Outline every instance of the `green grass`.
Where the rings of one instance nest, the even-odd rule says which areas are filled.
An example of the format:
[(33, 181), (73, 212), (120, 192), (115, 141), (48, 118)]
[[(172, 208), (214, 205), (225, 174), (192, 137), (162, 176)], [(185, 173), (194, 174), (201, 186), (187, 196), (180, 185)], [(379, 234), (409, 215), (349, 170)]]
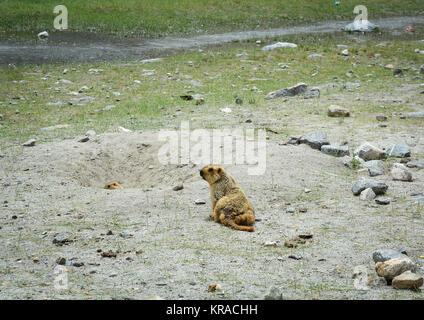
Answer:
[(54, 0), (0, 0), (0, 30), (10, 32), (39, 32), (45, 30), (53, 31), (53, 21), (55, 17), (53, 10), (56, 5), (61, 4), (67, 6), (69, 17), (69, 31), (117, 33), (121, 35), (134, 35), (152, 37), (181, 34), (211, 33), (234, 30), (255, 29), (302, 24), (325, 20), (354, 19), (353, 9), (357, 5), (363, 5), (367, 7), (370, 19), (374, 18), (401, 15), (422, 15), (424, 10), (421, 0), (405, 0), (401, 1), (391, 0), (344, 0), (337, 6), (331, 0), (300, 0), (296, 1), (286, 0), (134, 0), (65, 0), (58, 2)]
[[(317, 36), (285, 37), (299, 44), (297, 49), (280, 49), (265, 53), (252, 42), (237, 43), (230, 46), (210, 48), (202, 52), (188, 52), (145, 65), (134, 62), (108, 62), (92, 64), (54, 65), (20, 65), (15, 69), (0, 67), (0, 112), (5, 118), (0, 123), (0, 149), (6, 149), (33, 137), (46, 141), (83, 134), (91, 128), (100, 133), (121, 126), (131, 129), (153, 129), (178, 127), (179, 120), (191, 120), (190, 126), (208, 128), (228, 126), (225, 119), (218, 120), (213, 114), (220, 115), (219, 108), (230, 106), (235, 115), (251, 110), (272, 121), (283, 119), (273, 130), (287, 134), (301, 134), (305, 128), (293, 127), (290, 118), (310, 116), (337, 126), (371, 123), (377, 114), (382, 112), (378, 104), (366, 100), (379, 92), (384, 98), (384, 93), (406, 83), (422, 83), (411, 78), (419, 72), (411, 70), (403, 77), (394, 77), (393, 72), (381, 67), (390, 61), (397, 66), (419, 67), (422, 63), (422, 57), (414, 52), (415, 47), (424, 50), (424, 44), (408, 40), (388, 40), (386, 46), (379, 46), (373, 38), (361, 43), (334, 36)], [(279, 100), (264, 100), (265, 93), (303, 82), (311, 86), (332, 82), (355, 81), (345, 75), (350, 69), (361, 78), (361, 87), (350, 93), (344, 88), (329, 89), (328, 93), (345, 94), (355, 116), (344, 120), (341, 125), (338, 119), (329, 119), (326, 115), (327, 104), (320, 104), (321, 99), (310, 100), (314, 108), (301, 103), (294, 109)], [(188, 92), (204, 94), (205, 104), (197, 106), (191, 101), (183, 101), (179, 96)], [(410, 107), (404, 104), (388, 103), (383, 113), (411, 111)], [(89, 96), (96, 99), (81, 106), (67, 104), (71, 98)], [(352, 55), (347, 61), (339, 53), (338, 43), (349, 44)], [(395, 119), (394, 123), (415, 127), (420, 119), (403, 120)], [(59, 124), (70, 124), (69, 128), (45, 131), (39, 129)], [(319, 61), (306, 58), (310, 53), (322, 53), (325, 57)], [(234, 104), (235, 96), (241, 96), (245, 102), (241, 106)], [(76, 96), (70, 93), (76, 92), (84, 85), (90, 88)], [(117, 105), (114, 109), (107, 111), (97, 111), (108, 105)], [(358, 103), (351, 98), (355, 93), (364, 97)], [(278, 64), (286, 64), (290, 66), (288, 70), (278, 70)], [(143, 76), (146, 70), (155, 70), (154, 76)], [(198, 87), (191, 85), (190, 80), (200, 81), (202, 86)], [(249, 56), (239, 58), (235, 55), (245, 51)], [(320, 72), (315, 77), (311, 76), (317, 65)], [(71, 84), (59, 83), (60, 78), (70, 80)], [(46, 105), (58, 101), (64, 102), (61, 106)], [(89, 72), (91, 68), (103, 69), (98, 73)], [(269, 79), (265, 81), (252, 81), (251, 78)], [(375, 58), (373, 53), (380, 53), (381, 57)], [(120, 92), (119, 97), (112, 94), (116, 91)], [(67, 74), (62, 74), (65, 68), (69, 70)], [(326, 96), (327, 92), (323, 89), (322, 96)], [(249, 100), (257, 102), (250, 105)]]

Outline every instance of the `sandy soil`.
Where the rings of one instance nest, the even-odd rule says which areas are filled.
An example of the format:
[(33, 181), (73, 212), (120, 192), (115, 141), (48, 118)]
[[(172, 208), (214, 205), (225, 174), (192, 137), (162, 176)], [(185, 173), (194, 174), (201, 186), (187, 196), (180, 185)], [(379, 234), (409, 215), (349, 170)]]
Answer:
[[(374, 179), (389, 184), (387, 196), (396, 201), (387, 206), (359, 200), (350, 190), (354, 182), (360, 178), (355, 171), (344, 166), (341, 159), (326, 155), (305, 145), (279, 145), (284, 136), (268, 132), (266, 173), (261, 177), (247, 175), (247, 165), (225, 166), (242, 187), (255, 207), (257, 220), (254, 233), (235, 231), (209, 220), (211, 209), (208, 186), (199, 176), (200, 164), (160, 166), (156, 154), (163, 143), (158, 141), (158, 131), (127, 133), (107, 133), (93, 137), (86, 143), (78, 142), (79, 137), (17, 149), (0, 159), (1, 241), (3, 247), (0, 260), (1, 280), (0, 299), (75, 299), (142, 299), (154, 294), (167, 299), (263, 299), (273, 285), (281, 291), (284, 298), (379, 299), (422, 298), (422, 292), (396, 290), (377, 280), (372, 259), (373, 251), (380, 248), (405, 248), (412, 260), (420, 266), (422, 273), (424, 239), (423, 207), (411, 193), (424, 191), (424, 170), (411, 169), (415, 180), (411, 182), (392, 181), (389, 173)], [(321, 111), (303, 118), (294, 116), (289, 125), (304, 133), (316, 129), (327, 132), (332, 143), (347, 139), (351, 150), (366, 139), (380, 148), (401, 140), (411, 145), (413, 159), (424, 152), (423, 126), (407, 126), (388, 121), (389, 128), (379, 128), (377, 121), (358, 127), (353, 117), (338, 125), (336, 119), (323, 124)], [(285, 122), (271, 117), (270, 109), (244, 115), (242, 107), (233, 106), (233, 115), (215, 115), (215, 121), (225, 123), (224, 127), (239, 126), (246, 116), (255, 120), (243, 126), (269, 126), (277, 128)], [(355, 93), (335, 94), (319, 100), (295, 98), (278, 103), (278, 109), (290, 111), (293, 103), (318, 108), (332, 100), (354, 101)], [(364, 264), (372, 281), (371, 290), (364, 292), (355, 290), (352, 277), (353, 267)], [(68, 290), (55, 289), (56, 261), (60, 256), (66, 259)], [(304, 232), (313, 234), (313, 238), (297, 248), (284, 248), (284, 241)], [(419, 93), (419, 87), (400, 88), (393, 95), (406, 101)], [(61, 246), (53, 243), (55, 235), (66, 232), (71, 242)], [(123, 184), (124, 190), (103, 190), (103, 185), (112, 180)], [(221, 284), (222, 291), (208, 292), (208, 286), (213, 283)], [(102, 257), (100, 253), (111, 250), (118, 255), (114, 258)], [(199, 123), (211, 115), (206, 110), (198, 118)], [(289, 259), (289, 254), (301, 254), (302, 260)], [(172, 191), (172, 187), (184, 183), (184, 190)], [(197, 199), (206, 200), (204, 205), (194, 204)], [(76, 261), (85, 264), (80, 267), (72, 266)], [(275, 246), (265, 246), (265, 242), (275, 242)], [(384, 99), (376, 95), (369, 99)]]

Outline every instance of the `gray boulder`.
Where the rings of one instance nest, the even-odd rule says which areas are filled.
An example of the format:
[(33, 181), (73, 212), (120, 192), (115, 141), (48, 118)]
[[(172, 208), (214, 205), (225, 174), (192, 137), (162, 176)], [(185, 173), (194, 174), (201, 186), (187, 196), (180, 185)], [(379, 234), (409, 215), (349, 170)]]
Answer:
[(354, 154), (366, 161), (373, 160), (378, 160), (383, 159), (386, 157), (386, 153), (382, 150), (374, 146), (367, 142), (366, 142), (361, 145), (355, 150)]
[(308, 133), (304, 136), (301, 137), (299, 141), (302, 144), (308, 144), (311, 148), (321, 150), (322, 145), (329, 145), (330, 143), (327, 134), (319, 131), (314, 131)]
[(274, 99), (280, 97), (286, 96), (290, 97), (303, 94), (307, 91), (307, 85), (304, 83), (299, 83), (294, 86), (286, 88), (271, 92), (266, 95), (265, 99)]
[(383, 161), (379, 160), (371, 160), (361, 163), (360, 166), (362, 168), (367, 168), (370, 176), (374, 176), (383, 175), (385, 170), (385, 166)]
[(424, 162), (416, 161), (411, 161), (407, 163), (406, 166), (410, 168), (417, 168), (424, 169)]
[(378, 182), (374, 180), (370, 179), (365, 179), (361, 180), (358, 180), (353, 186), (351, 190), (355, 196), (359, 195), (362, 191), (368, 188), (371, 188), (377, 196), (378, 195), (385, 194), (388, 188), (388, 185), (382, 182)]
[(411, 154), (411, 152), (409, 146), (405, 143), (401, 142), (401, 143), (396, 144), (389, 147), (386, 151), (387, 156), (403, 158), (405, 157), (409, 157)]
[(321, 152), (330, 155), (337, 157), (349, 156), (350, 155), (349, 148), (347, 145), (342, 146), (334, 145), (322, 145), (321, 148)]

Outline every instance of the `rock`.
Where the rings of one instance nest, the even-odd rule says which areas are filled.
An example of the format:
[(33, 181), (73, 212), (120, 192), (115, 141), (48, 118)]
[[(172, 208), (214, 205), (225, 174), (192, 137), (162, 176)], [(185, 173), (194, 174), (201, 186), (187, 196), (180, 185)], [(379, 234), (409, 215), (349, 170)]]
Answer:
[(0, 115), (0, 121), (3, 121), (4, 119), (4, 117), (1, 113)]
[(387, 121), (388, 119), (389, 118), (385, 115), (377, 115), (376, 118), (377, 121)]
[(231, 108), (225, 107), (227, 108), (221, 108), (220, 111), (226, 113), (231, 113), (232, 112)]
[(112, 251), (113, 250), (108, 250), (110, 251), (101, 252), (101, 257), (110, 258), (115, 258), (117, 257), (117, 253)]
[(218, 291), (222, 289), (221, 285), (213, 283), (214, 284), (210, 284), (208, 287), (208, 292), (213, 292)]
[(108, 230), (106, 233), (106, 235), (113, 235), (113, 231), (112, 230)]
[(360, 195), (360, 200), (373, 200), (376, 196), (376, 195), (372, 189), (373, 188), (368, 188), (364, 190), (363, 190)]
[(288, 144), (299, 144), (300, 142), (301, 136), (290, 136), (286, 142)]
[(204, 200), (198, 199), (193, 202), (197, 205), (202, 205), (207, 203), (204, 201)]
[(283, 42), (277, 42), (277, 43), (270, 45), (265, 46), (261, 49), (264, 51), (269, 51), (273, 50), (277, 48), (285, 48), (283, 47), (296, 48), (297, 46), (297, 45), (293, 43)]
[(89, 141), (89, 137), (85, 136), (87, 137), (83, 137), (78, 140), (78, 142), (83, 143), (88, 142)]
[(382, 205), (386, 205), (390, 204), (390, 200), (391, 202), (390, 198), (384, 197), (378, 197), (380, 198), (376, 198), (375, 201), (377, 204)]
[(114, 105), (109, 105), (105, 107), (101, 110), (106, 111), (108, 111), (117, 107)]
[(346, 56), (350, 55), (349, 54), (348, 49), (344, 49), (341, 53), (341, 55)]
[(400, 163), (394, 163), (392, 169), (391, 168), (391, 173), (393, 180), (398, 181), (405, 181), (409, 182), (413, 181), (413, 178), (411, 172), (410, 173), (406, 166)]
[(26, 147), (30, 147), (35, 146), (36, 140), (37, 139), (31, 139), (22, 144), (22, 146)]
[(268, 93), (265, 97), (265, 99), (274, 99), (279, 97), (286, 96), (290, 97), (303, 94), (307, 91), (307, 85), (304, 83), (299, 83), (294, 86), (282, 89)]
[(316, 149), (321, 150), (322, 145), (329, 145), (330, 143), (328, 139), (327, 134), (324, 133), (319, 131), (314, 131), (308, 133), (299, 140), (299, 142), (303, 144), (307, 144), (314, 149)]
[(328, 116), (333, 117), (348, 117), (350, 116), (350, 112), (349, 110), (339, 106), (335, 105), (330, 105), (327, 112)]
[(306, 91), (303, 95), (305, 99), (316, 98), (320, 97), (320, 89), (318, 88), (311, 88), (311, 89)]
[(318, 59), (323, 58), (325, 57), (321, 54), (318, 54), (314, 53), (316, 54), (311, 54), (306, 57), (309, 59)]
[(88, 130), (85, 135), (89, 137), (93, 137), (96, 136), (96, 132), (93, 130)]
[(388, 64), (383, 67), (386, 69), (394, 69), (394, 65), (392, 64)]
[(123, 133), (129, 133), (133, 132), (132, 130), (125, 128), (121, 126), (120, 125), (117, 129), (118, 132)]
[(359, 146), (354, 152), (354, 154), (366, 161), (373, 160), (378, 160), (383, 159), (386, 157), (386, 153), (382, 150), (374, 146), (367, 142)]
[(276, 241), (268, 241), (264, 243), (263, 246), (268, 247), (277, 247), (278, 245)]
[(288, 256), (288, 258), (296, 260), (301, 260), (303, 257), (299, 254), (292, 254)]
[(237, 97), (235, 101), (235, 103), (240, 105), (243, 104), (243, 99), (241, 97)]
[(55, 235), (52, 242), (57, 245), (61, 246), (69, 243), (72, 242), (72, 239), (70, 239), (70, 235), (66, 233), (60, 233), (56, 235)]
[(352, 23), (350, 23), (343, 28), (344, 31), (351, 32), (372, 32), (378, 30), (378, 26), (372, 23), (368, 20), (362, 19), (358, 20), (356, 20)]
[(75, 267), (80, 267), (84, 266), (84, 262), (78, 261), (74, 261), (76, 262), (72, 262), (71, 265)]
[(266, 296), (265, 294), (264, 300), (283, 300), (283, 296), (281, 290), (274, 286), (272, 286), (268, 294)]
[(163, 298), (155, 294), (152, 295), (142, 300), (164, 300)]
[(385, 193), (388, 189), (388, 185), (382, 182), (378, 182), (374, 180), (368, 179), (361, 179), (363, 180), (358, 180), (353, 186), (351, 190), (355, 196), (359, 195), (364, 189), (371, 188), (376, 195), (380, 195)]
[(410, 112), (405, 114), (405, 117), (416, 118), (423, 118), (424, 116), (424, 110), (420, 110), (422, 111), (412, 112)]
[(353, 169), (354, 167), (358, 167), (360, 164), (365, 162), (365, 161), (357, 156), (353, 157), (347, 156), (345, 156), (341, 158), (343, 162), (343, 165), (349, 168)]
[(388, 148), (387, 148), (386, 152), (387, 156), (403, 158), (406, 157), (410, 157), (411, 154), (410, 149), (408, 145), (402, 142), (391, 146)]
[(374, 176), (383, 175), (385, 171), (385, 165), (383, 161), (379, 160), (371, 160), (361, 163), (360, 166), (362, 168), (367, 168), (370, 176)]
[(183, 189), (184, 189), (184, 188), (183, 184), (180, 184), (178, 185), (174, 187), (173, 186), (173, 191), (179, 191)]
[(56, 259), (56, 264), (61, 265), (65, 265), (66, 263), (66, 259), (64, 257), (60, 257)]
[(45, 31), (38, 33), (37, 36), (39, 39), (46, 39), (50, 36), (49, 35), (47, 31)]
[(349, 147), (346, 145), (342, 146), (334, 145), (323, 145), (321, 148), (321, 152), (323, 152), (323, 153), (337, 157), (349, 156), (350, 154)]
[(397, 68), (393, 70), (393, 74), (396, 75), (402, 75), (403, 73), (402, 69), (399, 69)]
[(405, 272), (393, 278), (392, 282), (392, 286), (397, 289), (409, 289), (416, 290), (422, 286), (423, 284), (423, 277), (408, 270), (408, 271)]
[(407, 163), (406, 166), (410, 168), (417, 168), (424, 169), (424, 162), (415, 161), (411, 161)]
[(289, 213), (294, 213), (295, 212), (295, 208), (291, 207), (287, 207), (289, 208), (286, 208), (286, 212)]
[(388, 260), (384, 262), (376, 262), (375, 269), (379, 277), (384, 277), (388, 283), (391, 283), (392, 279), (406, 271), (415, 271), (417, 268), (415, 264), (408, 258), (398, 258), (394, 259)]
[(422, 65), (421, 65), (420, 69), (420, 73), (423, 74), (424, 74), (424, 64)]
[(290, 240), (285, 241), (284, 246), (290, 248), (295, 248), (300, 244), (305, 244), (306, 242), (307, 241), (299, 236), (297, 236)]
[(357, 171), (357, 175), (364, 178), (369, 176), (369, 170), (367, 168), (363, 168), (358, 170)]
[(380, 262), (384, 262), (392, 259), (407, 258), (409, 257), (397, 250), (389, 249), (380, 249), (374, 252), (373, 252), (372, 256), (375, 263)]
[(41, 128), (40, 131), (45, 131), (43, 132), (50, 131), (57, 129), (65, 129), (70, 127), (70, 125), (68, 124), (60, 124), (58, 125), (52, 126)]

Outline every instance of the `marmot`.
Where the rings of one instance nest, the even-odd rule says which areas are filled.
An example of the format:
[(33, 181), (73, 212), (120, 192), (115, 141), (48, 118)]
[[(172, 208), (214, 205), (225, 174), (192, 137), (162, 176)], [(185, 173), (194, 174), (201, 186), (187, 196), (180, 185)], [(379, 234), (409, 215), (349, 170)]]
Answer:
[(107, 184), (104, 187), (104, 189), (122, 189), (122, 187), (119, 183), (115, 182), (111, 182)]
[(254, 228), (249, 226), (254, 224), (255, 220), (253, 207), (242, 190), (237, 184), (232, 176), (227, 173), (221, 166), (206, 166), (200, 170), (201, 177), (209, 183), (212, 203), (212, 216), (215, 222), (219, 222), (234, 229), (253, 232)]

